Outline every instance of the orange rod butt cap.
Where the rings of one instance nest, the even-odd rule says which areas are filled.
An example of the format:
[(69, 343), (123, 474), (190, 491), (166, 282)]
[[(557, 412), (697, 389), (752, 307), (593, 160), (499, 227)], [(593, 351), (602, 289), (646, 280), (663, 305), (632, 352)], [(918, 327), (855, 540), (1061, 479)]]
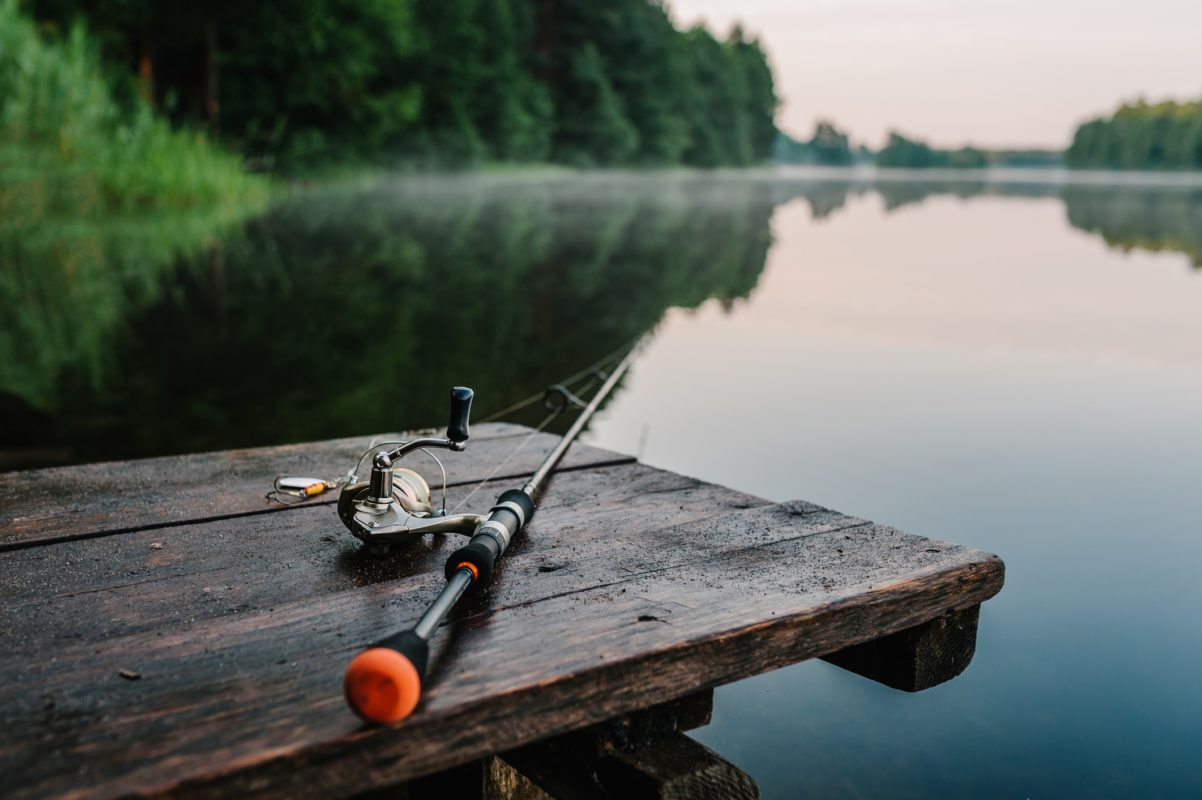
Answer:
[(366, 650), (354, 658), (347, 668), (344, 680), (344, 688), (346, 699), (352, 710), (366, 721), (378, 724), (397, 723), (409, 716), (416, 706), (420, 697), (420, 679), (417, 669), (409, 659), (395, 650), (383, 646)]

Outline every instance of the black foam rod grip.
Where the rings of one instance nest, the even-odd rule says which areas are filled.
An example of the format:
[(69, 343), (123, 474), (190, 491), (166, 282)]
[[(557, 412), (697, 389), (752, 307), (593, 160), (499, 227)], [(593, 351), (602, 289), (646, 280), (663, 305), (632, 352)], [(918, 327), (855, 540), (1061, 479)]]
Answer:
[(451, 391), (451, 404), (450, 419), (447, 430), (447, 438), (454, 442), (465, 442), (469, 437), (469, 418), (472, 401), (474, 394), (473, 390), (467, 387), (454, 387)]
[(402, 654), (412, 663), (416, 670), (420, 679), (424, 684), (429, 658), (429, 644), (411, 629), (393, 635), (379, 642), (376, 646), (389, 648)]

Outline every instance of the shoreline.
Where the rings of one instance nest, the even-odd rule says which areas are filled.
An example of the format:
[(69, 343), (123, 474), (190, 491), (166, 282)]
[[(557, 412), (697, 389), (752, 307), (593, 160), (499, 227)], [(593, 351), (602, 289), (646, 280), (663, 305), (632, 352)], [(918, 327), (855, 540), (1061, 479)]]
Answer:
[(1016, 167), (989, 167), (977, 169), (914, 168), (881, 168), (871, 165), (844, 167), (828, 167), (813, 165), (778, 165), (771, 168), (773, 177), (787, 179), (838, 179), (852, 183), (909, 182), (955, 182), (997, 184), (1033, 184), (1047, 186), (1068, 186), (1072, 185), (1181, 188), (1202, 188), (1202, 171), (1157, 171), (1085, 170), (1062, 167), (1048, 168)]

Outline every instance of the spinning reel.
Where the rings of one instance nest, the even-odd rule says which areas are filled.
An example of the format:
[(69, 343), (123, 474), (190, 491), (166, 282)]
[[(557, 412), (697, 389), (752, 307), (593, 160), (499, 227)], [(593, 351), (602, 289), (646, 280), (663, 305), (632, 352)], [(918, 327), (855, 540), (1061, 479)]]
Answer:
[(347, 484), (341, 491), (338, 502), (338, 515), (353, 535), (376, 549), (386, 550), (389, 544), (413, 540), (427, 533), (455, 533), (471, 536), (487, 516), (476, 514), (445, 515), (445, 470), (444, 472), (444, 507), (437, 510), (433, 507), (430, 486), (417, 472), (395, 465), (412, 452), (442, 448), (461, 453), (466, 447), (473, 391), (465, 386), (451, 389), (450, 419), (445, 438), (431, 437), (414, 439), (389, 449), (374, 452), (369, 481)]

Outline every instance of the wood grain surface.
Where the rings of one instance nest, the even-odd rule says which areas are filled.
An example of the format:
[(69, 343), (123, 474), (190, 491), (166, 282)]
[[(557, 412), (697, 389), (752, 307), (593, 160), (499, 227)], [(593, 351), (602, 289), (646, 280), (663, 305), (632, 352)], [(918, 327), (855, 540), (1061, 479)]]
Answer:
[[(573, 448), (577, 468), (555, 476), (539, 512), (502, 561), (491, 591), (466, 600), (433, 640), (434, 662), (421, 707), (405, 724), (387, 728), (365, 728), (346, 710), (339, 688), (344, 665), (361, 647), (414, 621), (442, 583), (442, 562), (459, 541), (435, 537), (374, 560), (363, 554), (328, 505), (214, 518), (133, 531), (107, 521), (104, 500), (90, 506), (88, 529), (117, 532), (0, 552), (0, 796), (110, 797), (131, 794), (222, 797), (245, 792), (284, 797), (348, 797), (614, 718), (709, 687), (886, 636), (986, 601), (1003, 585), (1003, 566), (993, 555), (912, 535), (802, 502), (777, 504), (593, 450)], [(274, 476), (280, 460), (241, 450), (239, 458)], [(51, 470), (60, 487), (86, 481), (87, 468)], [(213, 481), (252, 484), (248, 471), (214, 470)], [(485, 509), (504, 483), (473, 497), (472, 508)], [(209, 468), (226, 455), (197, 456)], [(487, 450), (479, 435), (467, 456)]]
[[(443, 433), (433, 429), (283, 446), (0, 473), (0, 550), (129, 531), (154, 529), (178, 523), (290, 510), (265, 498), (276, 476), (289, 475), (322, 478), (340, 478), (372, 442)], [(486, 477), (530, 430), (503, 422), (475, 425), (466, 453), (440, 453), (450, 485), (470, 484)], [(538, 434), (496, 474), (498, 479), (530, 474), (558, 439), (550, 434)], [(571, 448), (561, 467), (569, 469), (584, 465), (631, 462), (633, 458), (579, 443)], [(419, 455), (408, 458), (402, 464), (421, 473), (436, 491), (441, 487), (441, 474), (433, 462)], [(305, 505), (330, 504), (336, 500), (335, 492), (309, 500)], [(359, 476), (366, 480), (366, 466)]]

